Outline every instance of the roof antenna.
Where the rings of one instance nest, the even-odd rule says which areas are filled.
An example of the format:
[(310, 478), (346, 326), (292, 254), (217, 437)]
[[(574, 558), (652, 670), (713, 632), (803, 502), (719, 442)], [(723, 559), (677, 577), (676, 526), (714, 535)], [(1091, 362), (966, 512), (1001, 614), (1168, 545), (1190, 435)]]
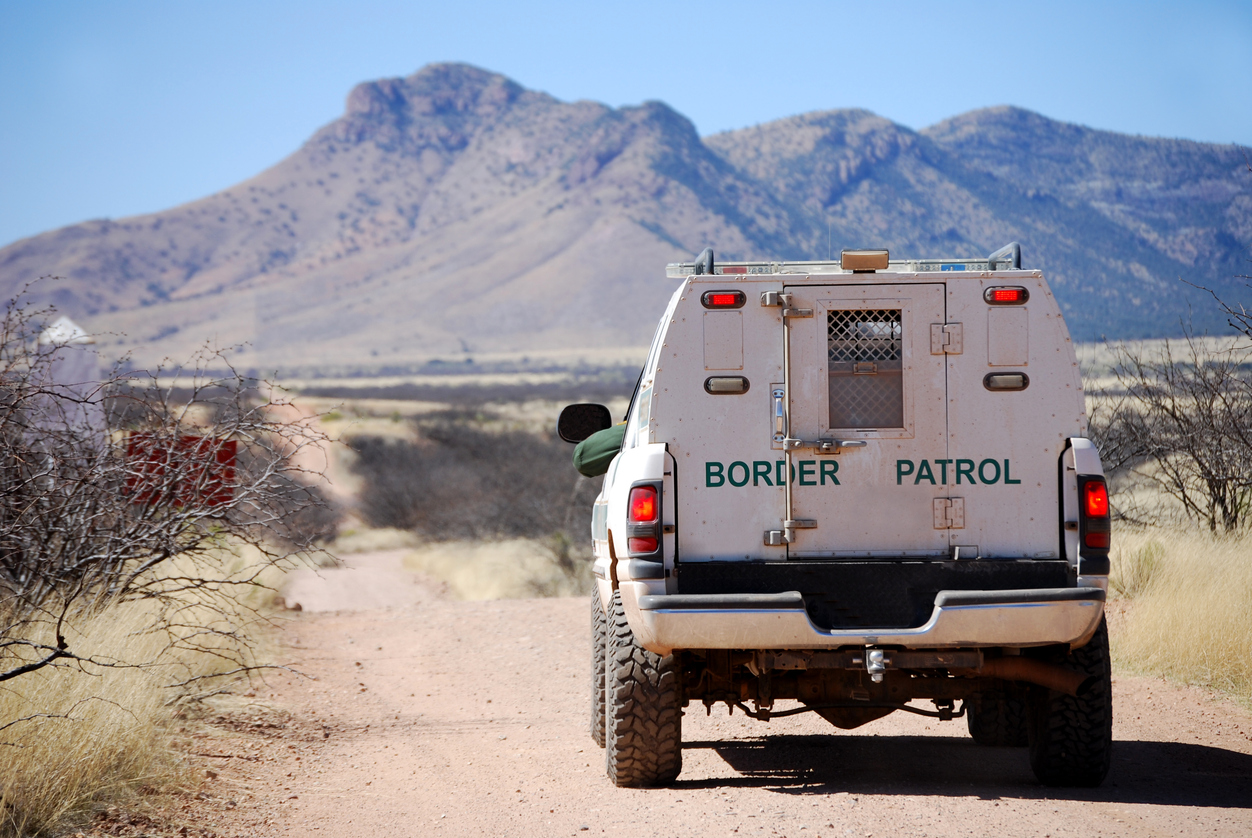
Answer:
[(714, 250), (710, 247), (705, 249), (696, 257), (693, 269), (693, 274), (697, 275), (714, 274)]
[(998, 262), (1010, 261), (1012, 269), (1021, 270), (1021, 245), (1017, 242), (1012, 242), (993, 252), (988, 258), (988, 265), (990, 270), (996, 270)]

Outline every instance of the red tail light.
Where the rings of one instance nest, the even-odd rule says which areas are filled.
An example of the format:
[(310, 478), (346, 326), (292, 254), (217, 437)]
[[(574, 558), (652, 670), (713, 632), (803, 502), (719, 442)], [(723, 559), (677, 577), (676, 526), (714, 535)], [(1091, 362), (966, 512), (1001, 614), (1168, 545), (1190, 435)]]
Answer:
[(984, 301), (993, 305), (1018, 305), (1026, 303), (1029, 298), (1029, 291), (1023, 287), (988, 287), (984, 293)]
[(746, 293), (736, 290), (727, 290), (723, 291), (708, 291), (703, 294), (701, 299), (702, 305), (706, 308), (741, 308), (746, 302)]
[[(632, 489), (629, 496), (629, 520), (633, 523), (647, 523), (656, 521), (658, 517), (658, 511), (657, 492), (655, 488), (650, 486), (639, 486)], [(652, 539), (653, 545), (651, 549), (655, 551), (655, 539)]]
[(1091, 481), (1084, 484), (1084, 510), (1087, 517), (1109, 517), (1109, 502), (1106, 484), (1101, 482)]
[(1085, 548), (1104, 551), (1111, 547), (1111, 524), (1109, 498), (1106, 483), (1101, 477), (1082, 479), (1080, 483), (1080, 508), (1082, 544)]
[(628, 540), (628, 549), (630, 553), (655, 553), (658, 547), (658, 540), (654, 537), (630, 537)]

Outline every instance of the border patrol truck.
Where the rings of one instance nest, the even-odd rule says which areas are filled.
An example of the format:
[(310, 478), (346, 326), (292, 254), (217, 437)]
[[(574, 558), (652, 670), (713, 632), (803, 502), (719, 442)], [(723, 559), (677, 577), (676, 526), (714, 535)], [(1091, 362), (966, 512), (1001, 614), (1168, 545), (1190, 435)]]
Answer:
[(1059, 307), (1041, 271), (1022, 268), (1016, 242), (984, 259), (890, 261), (887, 251), (844, 251), (839, 262), (715, 264), (711, 249), (691, 263), (667, 266), (679, 285), (662, 315), (622, 428), (598, 405), (570, 405), (557, 426), (567, 441), (612, 439), (611, 459), (592, 516), (593, 555), (591, 733), (606, 750), (607, 774), (618, 786), (662, 786), (680, 774), (684, 707), (722, 703), (760, 720), (814, 711), (839, 728), (850, 729), (900, 710), (949, 720), (964, 715), (972, 738), (985, 745), (1026, 746), (1037, 779), (1048, 785), (1098, 786), (1109, 767), (1112, 717), (1108, 643), (1103, 611), (1109, 566), (1110, 522), (1107, 490), (1098, 453), (1088, 438), (1080, 369)]

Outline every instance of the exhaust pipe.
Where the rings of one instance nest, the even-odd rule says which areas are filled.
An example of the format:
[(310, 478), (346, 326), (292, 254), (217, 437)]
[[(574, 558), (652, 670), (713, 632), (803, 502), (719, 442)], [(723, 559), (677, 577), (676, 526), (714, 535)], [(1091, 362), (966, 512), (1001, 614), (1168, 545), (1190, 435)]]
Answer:
[(979, 676), (1031, 683), (1076, 697), (1080, 697), (1087, 693), (1097, 682), (1097, 676), (1089, 676), (1052, 664), (1025, 657), (1014, 656), (988, 659), (978, 669), (966, 670), (967, 673)]

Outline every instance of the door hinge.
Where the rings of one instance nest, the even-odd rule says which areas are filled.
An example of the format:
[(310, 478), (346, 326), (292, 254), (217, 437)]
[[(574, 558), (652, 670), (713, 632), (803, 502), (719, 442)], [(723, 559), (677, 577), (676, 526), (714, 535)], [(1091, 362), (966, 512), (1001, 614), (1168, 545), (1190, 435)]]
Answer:
[(963, 529), (965, 525), (965, 506), (963, 498), (935, 498), (933, 502), (933, 520), (935, 529)]
[(947, 324), (931, 324), (931, 355), (949, 354), (954, 355), (962, 354), (963, 348), (963, 328), (961, 323), (951, 323)]

